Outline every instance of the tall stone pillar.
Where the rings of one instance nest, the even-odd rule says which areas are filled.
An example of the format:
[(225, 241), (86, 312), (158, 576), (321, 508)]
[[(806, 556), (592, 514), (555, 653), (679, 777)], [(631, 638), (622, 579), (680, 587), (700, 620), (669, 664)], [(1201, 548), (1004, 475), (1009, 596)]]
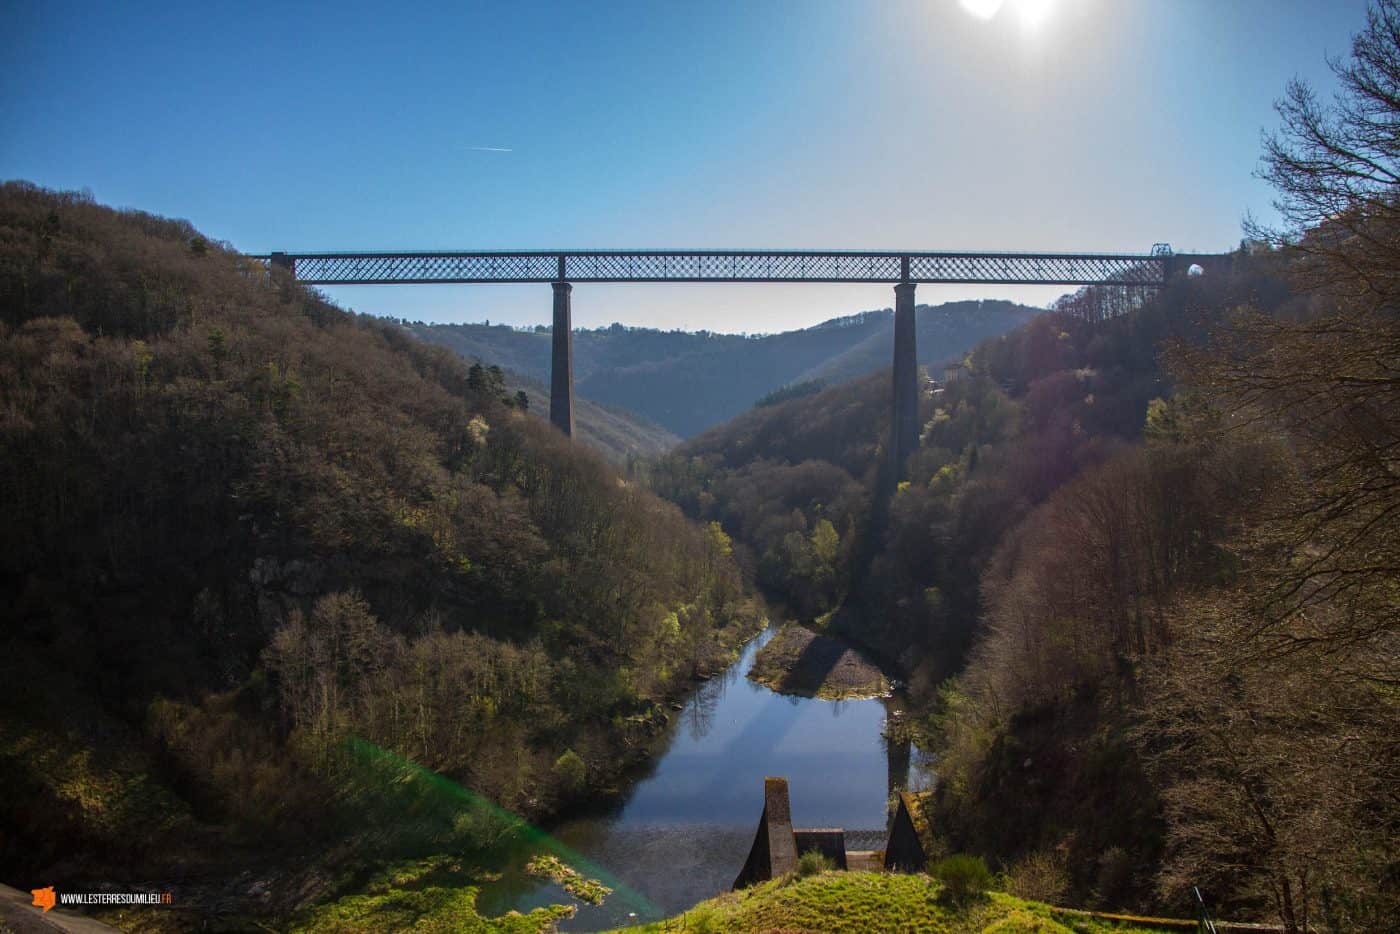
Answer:
[(567, 436), (572, 437), (574, 424), (573, 387), (573, 353), (571, 319), (571, 299), (572, 285), (564, 281), (552, 282), (553, 294), (553, 316), (550, 415), (551, 422)]
[(915, 282), (905, 281), (895, 285), (896, 298), (894, 328), (892, 413), (890, 444), (890, 483), (892, 487), (905, 479), (907, 460), (918, 447), (919, 428), (918, 417), (918, 369), (916, 347), (915, 312)]

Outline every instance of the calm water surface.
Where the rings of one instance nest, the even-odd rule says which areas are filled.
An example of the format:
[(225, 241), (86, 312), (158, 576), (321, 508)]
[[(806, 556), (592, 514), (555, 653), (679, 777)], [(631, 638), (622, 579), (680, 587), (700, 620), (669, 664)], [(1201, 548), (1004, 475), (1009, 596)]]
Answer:
[[(577, 916), (561, 924), (562, 930), (593, 931), (670, 916), (730, 888), (747, 855), (762, 808), (764, 776), (788, 777), (794, 825), (883, 831), (891, 780), (903, 785), (908, 773), (908, 750), (888, 752), (880, 731), (893, 699), (830, 701), (781, 695), (746, 680), (755, 653), (775, 632), (772, 628), (750, 642), (731, 669), (703, 684), (673, 720), (669, 740), (653, 761), (650, 773), (639, 779), (611, 813), (572, 820), (553, 829), (553, 837), (571, 851), (567, 862), (616, 889), (601, 907), (581, 905)], [(502, 880), (482, 890), (478, 906), (488, 915), (574, 900), (556, 886), (523, 873), (524, 853), (505, 870)]]

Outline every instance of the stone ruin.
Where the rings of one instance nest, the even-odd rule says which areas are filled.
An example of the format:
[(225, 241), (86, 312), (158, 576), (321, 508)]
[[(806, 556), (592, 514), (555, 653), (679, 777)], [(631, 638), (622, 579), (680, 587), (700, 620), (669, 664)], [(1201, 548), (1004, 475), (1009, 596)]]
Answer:
[(920, 812), (916, 800), (906, 792), (897, 792), (896, 806), (882, 850), (847, 850), (845, 830), (838, 828), (795, 829), (792, 824), (787, 779), (780, 777), (766, 777), (764, 785), (764, 806), (748, 857), (732, 888), (739, 889), (794, 872), (801, 854), (811, 851), (820, 852), (840, 870), (922, 872), (928, 863), (920, 832)]

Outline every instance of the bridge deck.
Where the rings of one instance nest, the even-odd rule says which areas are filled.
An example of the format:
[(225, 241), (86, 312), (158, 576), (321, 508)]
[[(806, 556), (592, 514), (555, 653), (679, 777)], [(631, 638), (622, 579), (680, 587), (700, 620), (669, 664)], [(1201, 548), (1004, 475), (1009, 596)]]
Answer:
[(1165, 283), (1170, 254), (1156, 253), (885, 252), (827, 251), (604, 251), (482, 251), (342, 253), (275, 253), (256, 257), (291, 271), (297, 280), (314, 285), (369, 284), (601, 282), (688, 282), (951, 283), (1021, 285), (1111, 285), (1157, 287)]

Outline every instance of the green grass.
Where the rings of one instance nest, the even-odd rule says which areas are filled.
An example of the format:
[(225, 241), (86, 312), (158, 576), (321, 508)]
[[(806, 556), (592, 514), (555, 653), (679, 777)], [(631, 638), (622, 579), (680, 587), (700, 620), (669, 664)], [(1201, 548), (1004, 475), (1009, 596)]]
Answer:
[(542, 854), (534, 857), (527, 865), (527, 870), (531, 875), (552, 880), (572, 896), (593, 905), (600, 905), (613, 890), (597, 880), (587, 878), (554, 855)]
[(372, 932), (405, 931), (462, 934), (538, 934), (554, 930), (555, 921), (574, 914), (573, 907), (557, 906), (536, 909), (525, 915), (513, 911), (495, 919), (481, 916), (475, 905), (480, 883), (490, 881), (490, 876), (466, 867), (446, 856), (395, 864), (382, 872), (360, 892), (319, 906), (303, 914), (290, 930), (300, 932)]
[(1048, 906), (993, 892), (962, 906), (953, 905), (937, 882), (925, 875), (847, 872), (830, 872), (805, 878), (788, 877), (714, 898), (673, 919), (629, 929), (633, 934), (749, 932), (820, 932), (826, 934), (878, 934), (884, 932), (935, 934), (1109, 934), (1113, 932), (1159, 932), (1165, 929), (1081, 916), (1057, 914)]

